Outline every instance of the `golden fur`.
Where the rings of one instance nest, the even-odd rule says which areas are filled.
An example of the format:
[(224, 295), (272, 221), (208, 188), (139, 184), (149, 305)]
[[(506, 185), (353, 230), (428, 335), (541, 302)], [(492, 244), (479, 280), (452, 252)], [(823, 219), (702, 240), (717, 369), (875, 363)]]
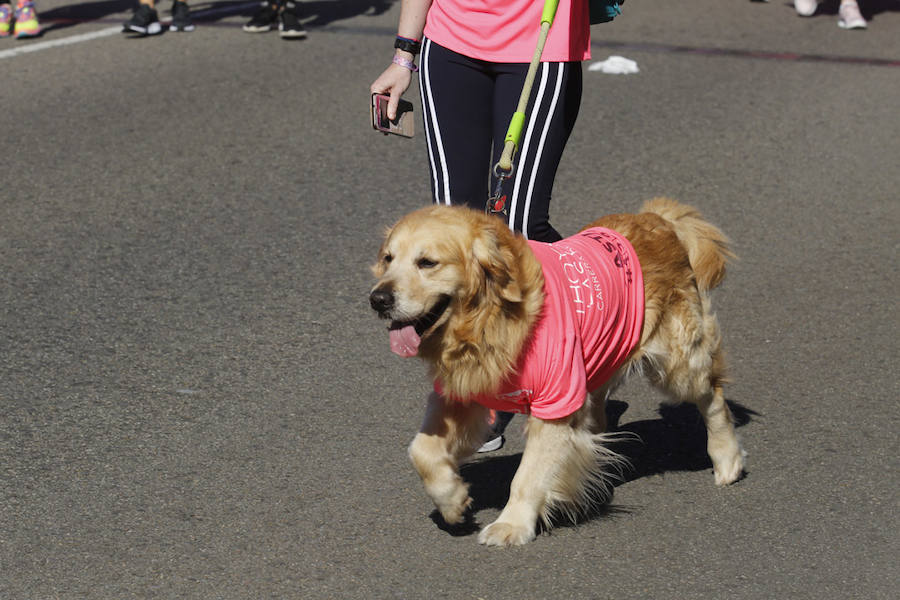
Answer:
[[(509, 502), (495, 521), (480, 532), (479, 542), (491, 545), (518, 545), (533, 540), (538, 519), (550, 526), (554, 514), (574, 515), (609, 490), (609, 470), (620, 462), (605, 446), (605, 397), (629, 372), (640, 371), (675, 400), (693, 402), (707, 424), (708, 448), (718, 486), (736, 482), (743, 470), (743, 456), (722, 391), (725, 366), (717, 320), (710, 307), (709, 291), (721, 282), (730, 253), (726, 236), (691, 207), (661, 197), (645, 203), (639, 214), (608, 215), (587, 226), (603, 226), (620, 232), (630, 241), (640, 260), (645, 286), (645, 316), (640, 344), (616, 374), (598, 390), (586, 390), (585, 406), (564, 419), (546, 420), (528, 417), (526, 448), (511, 487)], [(410, 457), (444, 520), (451, 524), (461, 522), (471, 501), (457, 466), (485, 440), (487, 409), (464, 399), (495, 391), (513, 368), (544, 303), (542, 269), (522, 236), (512, 233), (500, 219), (461, 207), (431, 206), (407, 215), (388, 231), (373, 271), (378, 280), (371, 293), (372, 306), (384, 317), (396, 322), (413, 322), (423, 329), (418, 354), (441, 380), (447, 398), (431, 393), (422, 429), (410, 446)]]

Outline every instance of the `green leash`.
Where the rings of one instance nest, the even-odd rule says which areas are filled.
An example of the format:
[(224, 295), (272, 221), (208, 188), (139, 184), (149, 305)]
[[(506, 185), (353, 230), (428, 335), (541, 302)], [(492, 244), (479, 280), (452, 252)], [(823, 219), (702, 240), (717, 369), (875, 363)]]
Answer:
[(494, 174), (498, 179), (494, 195), (489, 199), (486, 212), (506, 214), (506, 199), (501, 194), (503, 181), (511, 177), (514, 168), (513, 158), (521, 140), (521, 136), (525, 120), (525, 113), (537, 71), (550, 28), (555, 17), (559, 0), (545, 0), (541, 21), (541, 27), (536, 48), (530, 64), (516, 110), (513, 115), (504, 140), (504, 149), (498, 162), (494, 167)]
[[(502, 185), (505, 180), (511, 178), (514, 169), (513, 158), (520, 142), (525, 120), (525, 112), (549, 31), (556, 14), (559, 0), (545, 0), (541, 21), (541, 27), (537, 45), (527, 73), (516, 111), (513, 115), (504, 140), (504, 148), (500, 158), (493, 170), (497, 180), (494, 194), (489, 198), (484, 212), (507, 214), (506, 197), (502, 195)], [(621, 13), (620, 5), (626, 0), (589, 0), (591, 24), (610, 22)]]

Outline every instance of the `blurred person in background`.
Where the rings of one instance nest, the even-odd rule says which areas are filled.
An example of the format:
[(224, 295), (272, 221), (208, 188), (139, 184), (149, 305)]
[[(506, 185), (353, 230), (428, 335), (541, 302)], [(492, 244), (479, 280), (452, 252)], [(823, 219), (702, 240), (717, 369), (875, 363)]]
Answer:
[[(841, 0), (838, 13), (839, 17), (837, 25), (843, 29), (867, 29), (867, 23), (862, 15), (858, 5), (857, 0)], [(794, 0), (794, 6), (798, 15), (806, 17), (812, 16), (816, 13), (819, 4), (818, 0)]]
[(289, 0), (263, 0), (259, 9), (247, 24), (242, 27), (244, 31), (250, 33), (263, 33), (273, 30), (277, 26), (281, 39), (300, 39), (305, 38), (307, 34), (300, 22), (300, 12), (296, 2)]
[(42, 33), (34, 3), (29, 0), (19, 0), (16, 8), (14, 11), (9, 0), (0, 0), (0, 37), (7, 37), (11, 35), (18, 39), (37, 37)]
[[(123, 33), (136, 33), (142, 36), (156, 35), (162, 32), (162, 27), (155, 9), (155, 0), (139, 0), (139, 4), (131, 19), (123, 24)], [(169, 31), (178, 32), (190, 32), (196, 29), (191, 19), (189, 8), (187, 2), (180, 0), (174, 0), (172, 7), (172, 20), (169, 26)]]

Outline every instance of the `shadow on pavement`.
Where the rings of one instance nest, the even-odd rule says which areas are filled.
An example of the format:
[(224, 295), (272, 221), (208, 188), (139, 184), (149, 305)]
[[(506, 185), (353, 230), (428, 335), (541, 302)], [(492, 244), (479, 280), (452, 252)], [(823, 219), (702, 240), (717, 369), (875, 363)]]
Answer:
[[(713, 470), (706, 449), (706, 429), (700, 414), (693, 405), (662, 405), (659, 409), (660, 418), (632, 422), (620, 427), (619, 422), (629, 405), (624, 402), (611, 400), (606, 403), (610, 432), (632, 434), (638, 438), (614, 442), (610, 447), (625, 458), (630, 463), (615, 486), (645, 477), (672, 472)], [(474, 516), (483, 509), (502, 510), (509, 497), (509, 487), (523, 455), (519, 453), (513, 455), (487, 456), (463, 465), (460, 470), (464, 480), (470, 484), (470, 492), (473, 502), (464, 522), (454, 526), (446, 524), (436, 510), (429, 516), (439, 528), (455, 536), (471, 535), (481, 529)], [(576, 524), (629, 512), (627, 508), (601, 503), (591, 507), (574, 522)], [(760, 414), (730, 400), (729, 405), (737, 427), (742, 427)], [(560, 520), (555, 526), (573, 525), (567, 520)], [(711, 472), (709, 486), (714, 486)]]

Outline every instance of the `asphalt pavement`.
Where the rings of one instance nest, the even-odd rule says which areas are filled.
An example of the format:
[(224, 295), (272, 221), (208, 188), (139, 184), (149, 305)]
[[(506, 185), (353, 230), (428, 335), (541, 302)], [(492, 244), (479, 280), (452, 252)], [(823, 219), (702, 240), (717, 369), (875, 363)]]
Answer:
[[(421, 133), (411, 140), (381, 136), (369, 127), (368, 85), (389, 62), (400, 3), (385, 1), (303, 2), (309, 39), (293, 42), (240, 30), (256, 7), (252, 2), (193, 3), (197, 31), (133, 40), (115, 31), (132, 10), (129, 1), (37, 1), (46, 32), (34, 41), (0, 40), (0, 146), (6, 169), (0, 189), (0, 598), (359, 599), (894, 599), (900, 586), (898, 500), (898, 325), (900, 210), (900, 2), (861, 2), (869, 30), (841, 31), (833, 1), (812, 18), (798, 18), (789, 2), (629, 0), (614, 23), (593, 27), (595, 61), (617, 54), (638, 62), (639, 74), (611, 75), (587, 71), (580, 117), (558, 173), (551, 213), (555, 227), (566, 234), (602, 214), (634, 210), (647, 198), (665, 194), (696, 206), (732, 237), (739, 258), (714, 296), (734, 379), (727, 392), (748, 457), (747, 476), (727, 489), (714, 488), (701, 420), (693, 408), (660, 408), (660, 396), (636, 380), (617, 391), (611, 403), (613, 423), (644, 441), (621, 449), (633, 463), (610, 503), (574, 526), (560, 526), (522, 548), (479, 547), (475, 532), (442, 530), (406, 456), (429, 386), (422, 364), (390, 354), (385, 326), (368, 309), (369, 269), (385, 226), (429, 200), (427, 157)], [(502, 506), (523, 447), (521, 418), (515, 419), (505, 448), (467, 466), (479, 527), (493, 521)]]

